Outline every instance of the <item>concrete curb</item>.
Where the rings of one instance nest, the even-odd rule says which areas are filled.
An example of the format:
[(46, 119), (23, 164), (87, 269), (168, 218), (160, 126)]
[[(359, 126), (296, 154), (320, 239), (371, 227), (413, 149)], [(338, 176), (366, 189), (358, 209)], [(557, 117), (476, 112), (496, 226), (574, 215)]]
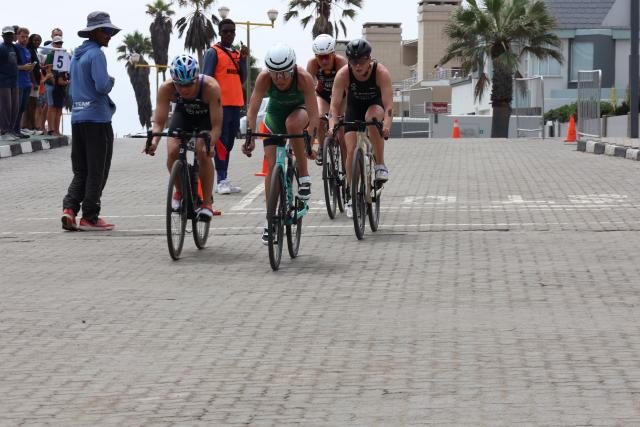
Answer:
[(577, 151), (586, 152), (596, 154), (604, 154), (610, 156), (624, 158), (637, 161), (640, 160), (640, 149), (631, 147), (602, 142), (590, 141), (578, 141), (577, 146)]
[(67, 136), (62, 136), (58, 137), (44, 137), (35, 139), (31, 139), (13, 142), (7, 145), (0, 145), (0, 158), (12, 157), (17, 155), (56, 148), (70, 145), (69, 144), (69, 140)]

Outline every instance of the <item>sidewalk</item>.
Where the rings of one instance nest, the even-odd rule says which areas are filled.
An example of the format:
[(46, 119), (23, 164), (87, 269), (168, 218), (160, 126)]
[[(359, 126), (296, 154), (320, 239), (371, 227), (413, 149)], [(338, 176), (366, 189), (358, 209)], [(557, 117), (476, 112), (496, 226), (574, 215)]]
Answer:
[(597, 154), (602, 154), (634, 160), (640, 160), (640, 140), (638, 139), (615, 137), (604, 137), (597, 141), (595, 140), (578, 141), (577, 146), (577, 151), (587, 152)]
[(69, 145), (69, 137), (65, 135), (61, 136), (53, 136), (33, 135), (28, 139), (24, 139), (13, 141), (0, 141), (0, 158), (11, 157), (21, 154), (67, 146)]

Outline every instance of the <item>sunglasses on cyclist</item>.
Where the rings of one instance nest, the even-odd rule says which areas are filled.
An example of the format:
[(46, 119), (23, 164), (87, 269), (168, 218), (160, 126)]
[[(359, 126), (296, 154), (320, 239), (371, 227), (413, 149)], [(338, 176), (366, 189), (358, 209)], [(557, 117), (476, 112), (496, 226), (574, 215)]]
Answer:
[(116, 30), (112, 28), (108, 27), (101, 27), (100, 30), (105, 34), (111, 36), (115, 34), (116, 32)]
[(277, 72), (275, 71), (270, 71), (269, 73), (272, 79), (275, 81), (282, 79), (282, 80), (286, 80), (293, 77), (294, 73), (294, 69), (290, 70)]
[(316, 54), (316, 58), (319, 60), (324, 61), (331, 59), (332, 54), (321, 54), (317, 55)]
[(220, 30), (220, 34), (230, 34), (228, 33), (235, 34), (236, 32), (236, 30), (234, 29), (226, 29), (224, 30)]
[(370, 57), (368, 56), (365, 57), (349, 59), (349, 63), (352, 65), (363, 65), (370, 61)]

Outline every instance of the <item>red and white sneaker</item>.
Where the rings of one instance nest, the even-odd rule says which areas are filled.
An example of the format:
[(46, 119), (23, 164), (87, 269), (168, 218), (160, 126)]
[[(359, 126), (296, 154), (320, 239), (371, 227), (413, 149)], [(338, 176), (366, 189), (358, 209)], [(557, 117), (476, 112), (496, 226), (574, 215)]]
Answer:
[(78, 229), (76, 222), (76, 215), (73, 210), (69, 208), (63, 209), (63, 214), (61, 218), (62, 226), (63, 230), (73, 231), (77, 231)]
[(182, 197), (182, 193), (174, 190), (172, 198), (171, 205), (171, 206), (174, 211), (179, 211), (181, 207)]
[(92, 222), (84, 218), (82, 218), (79, 225), (78, 229), (85, 231), (109, 231), (114, 229), (115, 225), (108, 223), (101, 218), (98, 218), (96, 222)]

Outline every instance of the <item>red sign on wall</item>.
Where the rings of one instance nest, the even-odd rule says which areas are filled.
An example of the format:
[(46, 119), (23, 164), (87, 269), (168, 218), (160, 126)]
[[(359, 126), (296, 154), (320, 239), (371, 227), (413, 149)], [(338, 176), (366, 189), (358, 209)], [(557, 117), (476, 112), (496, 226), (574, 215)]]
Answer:
[(444, 113), (448, 113), (448, 103), (446, 102), (425, 102), (425, 114), (432, 114), (439, 113), (437, 114)]

